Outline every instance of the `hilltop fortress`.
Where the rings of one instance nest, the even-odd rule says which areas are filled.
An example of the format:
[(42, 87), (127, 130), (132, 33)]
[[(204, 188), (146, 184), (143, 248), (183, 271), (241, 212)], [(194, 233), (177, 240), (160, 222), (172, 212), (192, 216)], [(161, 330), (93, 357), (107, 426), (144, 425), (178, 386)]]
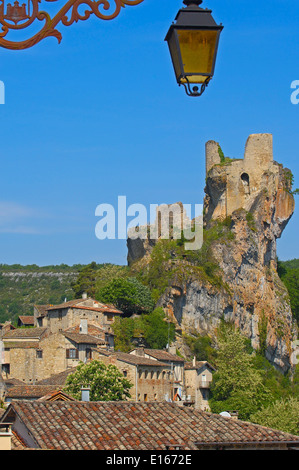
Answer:
[[(277, 263), (276, 244), (293, 213), (295, 206), (292, 191), (292, 172), (273, 160), (273, 140), (271, 134), (255, 134), (248, 137), (243, 158), (233, 159), (225, 157), (218, 142), (210, 141), (206, 143), (206, 180), (203, 222), (206, 233), (223, 224), (227, 229), (227, 238), (213, 239), (209, 247), (209, 259), (217, 268), (223, 286), (215, 285), (208, 276), (196, 277), (191, 275), (183, 280), (174, 273), (165, 292), (161, 296), (158, 303), (176, 323), (178, 329), (191, 334), (206, 334), (213, 337), (221, 319), (234, 323), (250, 340), (253, 348), (263, 350), (267, 358), (281, 370), (286, 371), (291, 366), (292, 344), (297, 334), (296, 326), (293, 320), (288, 293), (277, 273)], [(127, 242), (129, 247), (128, 260), (131, 266), (146, 268), (157, 240), (132, 240)], [(175, 260), (175, 269), (179, 264), (185, 273), (189, 264), (185, 261)]]

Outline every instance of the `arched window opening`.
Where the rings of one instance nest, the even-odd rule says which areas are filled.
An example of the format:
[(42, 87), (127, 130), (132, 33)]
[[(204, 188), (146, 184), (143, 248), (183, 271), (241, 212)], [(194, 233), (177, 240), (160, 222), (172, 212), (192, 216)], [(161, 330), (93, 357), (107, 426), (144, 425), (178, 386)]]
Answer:
[(250, 179), (248, 174), (246, 173), (242, 173), (241, 178), (241, 180), (243, 184), (245, 192), (245, 194), (250, 194)]

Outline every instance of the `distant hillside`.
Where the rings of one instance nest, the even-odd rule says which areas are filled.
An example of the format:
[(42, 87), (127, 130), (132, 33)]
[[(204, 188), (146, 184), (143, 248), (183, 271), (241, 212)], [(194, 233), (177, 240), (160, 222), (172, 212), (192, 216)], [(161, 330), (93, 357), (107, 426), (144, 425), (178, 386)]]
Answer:
[(69, 266), (65, 265), (39, 267), (36, 265), (23, 266), (19, 265), (0, 265), (0, 323), (10, 320), (15, 323), (19, 315), (33, 315), (33, 304), (60, 303), (65, 299), (69, 300), (73, 298), (74, 294), (72, 288), (72, 283), (76, 281), (79, 271), (84, 267), (80, 265)]
[(84, 291), (90, 296), (94, 297), (99, 288), (104, 286), (108, 282), (117, 277), (123, 277), (127, 275), (127, 267), (108, 264), (97, 264), (94, 262), (88, 265), (77, 264), (72, 266), (65, 265), (65, 264), (40, 267), (36, 265), (0, 265), (0, 324), (8, 320), (15, 324), (19, 315), (33, 315), (33, 304), (58, 304), (62, 302), (66, 299), (69, 300), (80, 297)]
[(279, 261), (279, 264), (283, 267), (287, 269), (299, 269), (299, 259), (294, 259), (290, 260), (284, 261)]

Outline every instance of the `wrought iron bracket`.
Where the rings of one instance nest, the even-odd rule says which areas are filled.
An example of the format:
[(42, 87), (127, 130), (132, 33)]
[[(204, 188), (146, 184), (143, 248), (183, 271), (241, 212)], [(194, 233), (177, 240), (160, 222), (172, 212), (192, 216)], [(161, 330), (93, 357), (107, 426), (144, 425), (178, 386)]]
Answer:
[[(75, 22), (87, 20), (92, 14), (103, 20), (111, 20), (117, 17), (124, 6), (136, 6), (145, 0), (68, 0), (52, 18), (48, 12), (39, 10), (42, 2), (44, 7), (48, 1), (52, 4), (61, 0), (27, 0), (27, 3), (22, 3), (17, 0), (0, 0), (0, 47), (15, 50), (22, 50), (33, 46), (48, 37), (55, 37), (60, 44), (63, 35), (56, 28), (60, 23), (65, 26), (70, 26)], [(30, 38), (18, 41), (11, 41), (7, 39), (9, 33), (19, 31), (27, 29), (32, 25), (36, 26), (42, 23), (38, 32), (33, 34)], [(78, 10), (81, 5), (81, 14)], [(82, 12), (82, 7), (85, 8)]]

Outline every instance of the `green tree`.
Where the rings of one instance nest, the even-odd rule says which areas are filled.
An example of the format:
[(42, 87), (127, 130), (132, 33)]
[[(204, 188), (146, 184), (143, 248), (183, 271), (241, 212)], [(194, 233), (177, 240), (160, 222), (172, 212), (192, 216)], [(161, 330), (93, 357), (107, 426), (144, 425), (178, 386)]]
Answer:
[(81, 387), (90, 387), (90, 401), (111, 401), (124, 400), (131, 397), (129, 391), (132, 385), (127, 379), (126, 380), (116, 366), (112, 365), (106, 365), (102, 362), (94, 360), (86, 364), (82, 363), (79, 364), (75, 372), (68, 376), (65, 384), (64, 391), (79, 401), (81, 398)]
[[(297, 267), (289, 267), (288, 263), (278, 262), (278, 273), (286, 287), (288, 291), (290, 299), (291, 307), (292, 312), (299, 325), (299, 268)], [(297, 265), (294, 263), (295, 266)]]
[(163, 349), (175, 339), (175, 325), (169, 321), (166, 320), (165, 314), (162, 308), (158, 307), (151, 313), (147, 315), (142, 316), (140, 328), (143, 332), (144, 338), (149, 347), (153, 349)]
[(210, 402), (211, 410), (216, 413), (227, 410), (238, 410), (241, 419), (246, 419), (270, 400), (270, 393), (263, 384), (262, 375), (254, 366), (254, 358), (248, 350), (248, 346), (246, 338), (238, 331), (229, 325), (223, 325), (218, 332), (218, 350), (215, 364), (217, 371), (214, 376), (211, 389), (212, 395)]
[(101, 265), (97, 272), (96, 287), (96, 292), (97, 292), (115, 279), (120, 278), (127, 278), (129, 275), (129, 268), (126, 266), (122, 266), (110, 264), (106, 263), (108, 264)]
[(115, 335), (115, 349), (124, 352), (129, 352), (133, 347), (132, 339), (134, 335), (135, 327), (135, 323), (133, 318), (123, 318), (117, 317), (114, 322), (113, 326), (113, 330)]
[(72, 288), (75, 294), (75, 298), (81, 298), (83, 293), (86, 293), (90, 297), (95, 298), (95, 289), (97, 277), (97, 272), (98, 268), (97, 263), (93, 262), (88, 265), (82, 268), (76, 281), (72, 284)]
[(277, 400), (268, 407), (264, 407), (251, 416), (250, 420), (254, 423), (269, 427), (275, 429), (290, 433), (295, 435), (299, 435), (299, 402), (298, 398), (290, 397), (286, 399)]
[(151, 311), (154, 307), (154, 303), (149, 288), (140, 283), (136, 278), (126, 278), (128, 279), (119, 278), (113, 280), (99, 291), (97, 295), (97, 299), (105, 303), (111, 303), (124, 312), (124, 314), (130, 315), (134, 313), (138, 314)]
[(198, 361), (207, 361), (213, 364), (216, 356), (215, 350), (212, 345), (212, 341), (210, 337), (198, 335), (194, 336), (189, 336), (188, 334), (185, 338), (186, 343), (189, 347), (193, 356), (195, 356)]

